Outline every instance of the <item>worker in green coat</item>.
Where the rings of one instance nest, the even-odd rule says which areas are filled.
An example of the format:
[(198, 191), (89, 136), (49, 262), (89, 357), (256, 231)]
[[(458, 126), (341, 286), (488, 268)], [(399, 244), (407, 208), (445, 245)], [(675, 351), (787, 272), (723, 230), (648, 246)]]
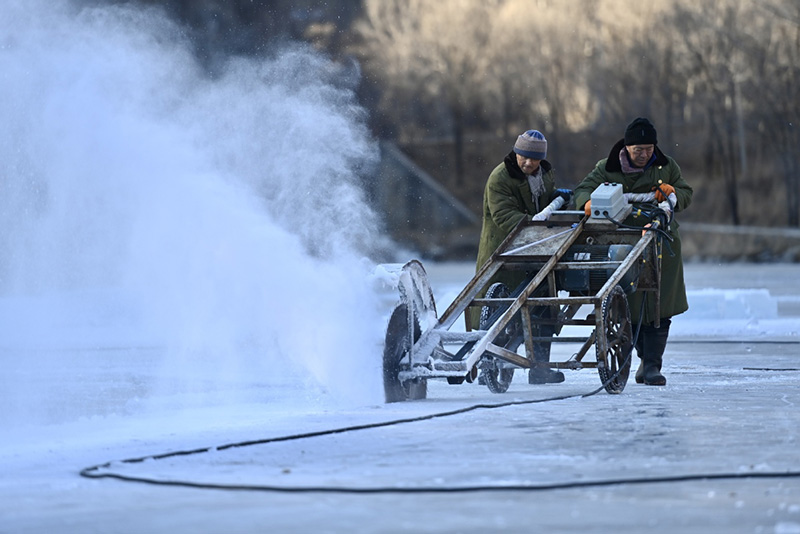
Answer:
[[(511, 231), (524, 219), (531, 220), (533, 216), (545, 209), (556, 196), (562, 196), (568, 205), (573, 192), (566, 189), (556, 189), (553, 167), (547, 159), (547, 140), (539, 130), (529, 130), (518, 136), (513, 148), (490, 174), (484, 189), (482, 223), (476, 270), (480, 270)], [(501, 271), (488, 283), (503, 282), (512, 292), (531, 274), (520, 271)], [(546, 368), (532, 368), (529, 373), (529, 383), (542, 383), (563, 382), (563, 373)], [(541, 343), (533, 346), (537, 361), (549, 361), (550, 343)], [(472, 328), (479, 328), (479, 310), (471, 309), (470, 324)], [(482, 291), (479, 297), (486, 293)]]
[[(575, 204), (579, 209), (583, 206), (588, 216), (591, 208), (590, 196), (597, 187), (605, 182), (622, 184), (624, 193), (646, 193), (655, 191), (656, 200), (671, 220), (666, 230), (673, 240), (663, 242), (659, 311), (655, 307), (655, 298), (645, 299), (645, 292), (638, 291), (629, 297), (632, 318), (637, 321), (645, 301), (642, 324), (636, 344), (637, 354), (641, 360), (636, 376), (636, 382), (648, 385), (666, 385), (666, 379), (661, 373), (662, 361), (667, 342), (672, 317), (688, 310), (688, 305), (684, 281), (679, 226), (672, 213), (682, 211), (691, 204), (693, 190), (682, 177), (680, 168), (674, 159), (664, 154), (658, 146), (656, 129), (648, 119), (639, 117), (627, 126), (624, 136), (612, 148), (607, 158), (599, 161), (594, 168), (575, 189)], [(635, 211), (625, 220), (623, 224), (642, 227), (652, 220)], [(674, 206), (668, 199), (672, 192), (675, 196)], [(659, 326), (655, 326), (656, 319), (660, 319)]]

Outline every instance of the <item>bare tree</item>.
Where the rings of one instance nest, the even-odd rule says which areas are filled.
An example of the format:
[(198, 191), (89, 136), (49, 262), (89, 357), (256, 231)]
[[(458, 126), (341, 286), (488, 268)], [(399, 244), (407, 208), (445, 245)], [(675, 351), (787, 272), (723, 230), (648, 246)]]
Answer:
[[(486, 76), (488, 64), (486, 56), (475, 51), (484, 50), (490, 38), (489, 19), (499, 0), (441, 0), (434, 2), (419, 0), (365, 0), (365, 18), (355, 28), (362, 39), (367, 71), (383, 79), (387, 99), (394, 100), (402, 93), (410, 93), (430, 103), (428, 109), (435, 109), (437, 104), (446, 110), (449, 131), (453, 139), (456, 183), (460, 182), (464, 173), (463, 160), (465, 126), (476, 107), (475, 81)], [(394, 109), (400, 120), (406, 110)]]
[(795, 227), (800, 226), (800, 156), (797, 151), (800, 146), (800, 64), (800, 5), (796, 2), (777, 0), (765, 1), (761, 7), (768, 14), (771, 23), (764, 48), (763, 61), (758, 63), (762, 68), (759, 78), (770, 82), (764, 84), (765, 92), (760, 100), (767, 108), (760, 121), (768, 132), (773, 132), (776, 156), (783, 169), (787, 218), (787, 225)]
[(581, 15), (586, 7), (592, 7), (597, 2), (557, 2), (553, 0), (540, 0), (532, 5), (531, 0), (508, 0), (501, 5), (492, 19), (493, 28), (488, 48), (484, 52), (490, 59), (487, 79), (479, 85), (483, 88), (482, 97), (487, 108), (498, 108), (496, 112), (506, 136), (513, 136), (530, 127), (536, 127), (546, 132), (551, 142), (550, 159), (565, 166), (569, 173), (573, 173), (563, 138), (564, 132), (583, 130), (597, 119), (597, 107), (588, 90), (587, 80), (591, 75), (591, 56), (594, 46), (589, 20)]
[(720, 189), (727, 201), (727, 212), (733, 225), (741, 224), (739, 205), (739, 176), (744, 170), (742, 166), (741, 151), (744, 147), (741, 128), (737, 125), (737, 109), (741, 114), (740, 85), (752, 76), (741, 41), (742, 35), (735, 30), (736, 22), (743, 18), (742, 3), (737, 0), (715, 0), (699, 3), (688, 1), (678, 3), (672, 17), (672, 24), (684, 28), (685, 37), (679, 44), (677, 63), (681, 69), (679, 75), (694, 87), (695, 108), (703, 110), (707, 120), (707, 141), (704, 157), (711, 169), (720, 169), (723, 185)]
[[(691, 169), (699, 200), (707, 204), (702, 215), (715, 221), (777, 224), (783, 210), (789, 225), (800, 225), (800, 165), (797, 103), (800, 99), (800, 4), (795, 0), (705, 0), (668, 0), (656, 3), (634, 3), (618, 0), (365, 0), (365, 18), (357, 25), (368, 77), (380, 79), (384, 95), (380, 107), (405, 139), (447, 133), (452, 142), (454, 165), (445, 165), (458, 189), (464, 172), (485, 172), (464, 167), (464, 138), (508, 141), (525, 128), (538, 127), (552, 140), (551, 159), (569, 169), (606, 156), (596, 151), (621, 134), (620, 127), (636, 116), (648, 115), (658, 124), (660, 137), (671, 142), (670, 152), (679, 151), (681, 165)], [(595, 139), (591, 146), (568, 145), (567, 139)], [(765, 209), (764, 202), (778, 202), (785, 210)], [(577, 151), (584, 160), (575, 164)], [(481, 160), (497, 158), (495, 152)]]
[[(693, 110), (701, 110), (706, 119), (707, 149), (703, 157), (713, 171), (708, 176), (719, 176), (722, 182), (729, 220), (734, 224), (757, 221), (777, 222), (775, 209), (763, 209), (779, 198), (785, 198), (788, 224), (798, 225), (798, 183), (797, 128), (791, 124), (798, 119), (798, 67), (800, 39), (797, 21), (798, 5), (787, 0), (773, 0), (768, 3), (753, 3), (736, 0), (717, 0), (699, 3), (688, 0), (679, 0), (673, 16), (686, 30), (685, 38), (678, 42), (677, 75), (687, 80), (692, 90), (689, 105)], [(776, 193), (774, 175), (783, 174), (783, 194)], [(689, 123), (697, 124), (696, 119), (690, 118)]]

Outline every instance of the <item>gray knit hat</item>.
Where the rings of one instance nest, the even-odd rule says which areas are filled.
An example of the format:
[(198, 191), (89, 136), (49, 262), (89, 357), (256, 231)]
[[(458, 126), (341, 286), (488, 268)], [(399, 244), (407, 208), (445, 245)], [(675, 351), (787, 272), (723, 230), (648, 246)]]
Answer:
[(547, 141), (542, 133), (537, 130), (528, 130), (519, 136), (514, 146), (513, 150), (515, 153), (527, 158), (542, 160), (546, 158), (547, 148)]

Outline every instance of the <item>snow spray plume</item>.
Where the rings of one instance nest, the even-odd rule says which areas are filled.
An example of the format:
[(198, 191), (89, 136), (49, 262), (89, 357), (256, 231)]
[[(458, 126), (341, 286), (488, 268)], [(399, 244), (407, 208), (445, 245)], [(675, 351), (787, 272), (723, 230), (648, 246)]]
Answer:
[(218, 391), (263, 392), (262, 385), (301, 387), (293, 394), (307, 396), (326, 391), (375, 401), (380, 398), (379, 360), (382, 325), (375, 310), (377, 299), (365, 280), (371, 268), (356, 244), (374, 241), (376, 219), (355, 183), (359, 169), (372, 163), (378, 151), (369, 138), (351, 92), (328, 83), (332, 64), (306, 48), (296, 47), (267, 60), (235, 59), (213, 80), (203, 75), (176, 27), (158, 11), (118, 6), (80, 9), (64, 2), (13, 0), (4, 4), (0, 27), (0, 114), (4, 119), (0, 133), (0, 248), (0, 305), (3, 366), (36, 357), (20, 352), (32, 348), (83, 350), (87, 347), (165, 347), (157, 382), (168, 394)]

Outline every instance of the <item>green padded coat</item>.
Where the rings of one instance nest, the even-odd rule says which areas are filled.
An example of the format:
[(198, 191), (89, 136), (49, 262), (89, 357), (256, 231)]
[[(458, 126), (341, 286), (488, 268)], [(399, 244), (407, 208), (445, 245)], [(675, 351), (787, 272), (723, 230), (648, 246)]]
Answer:
[[(679, 212), (687, 208), (692, 200), (693, 190), (682, 177), (680, 168), (673, 158), (665, 155), (656, 145), (654, 153), (654, 160), (643, 172), (627, 173), (623, 171), (619, 158), (620, 151), (624, 148), (624, 140), (620, 140), (614, 145), (607, 158), (599, 161), (594, 168), (574, 190), (575, 207), (582, 209), (594, 190), (605, 182), (622, 184), (624, 193), (644, 193), (652, 191), (659, 182), (674, 186), (677, 201), (674, 212)], [(662, 251), (662, 266), (660, 296), (660, 318), (668, 318), (686, 311), (688, 307), (683, 272), (679, 226), (677, 220), (673, 219), (668, 230), (674, 241), (670, 242), (665, 241)], [(643, 292), (635, 292), (629, 299), (632, 320), (636, 323), (640, 314)], [(655, 299), (649, 299), (643, 317), (644, 324), (652, 323), (656, 320)], [(629, 225), (641, 227), (651, 221), (634, 213), (623, 222)]]

